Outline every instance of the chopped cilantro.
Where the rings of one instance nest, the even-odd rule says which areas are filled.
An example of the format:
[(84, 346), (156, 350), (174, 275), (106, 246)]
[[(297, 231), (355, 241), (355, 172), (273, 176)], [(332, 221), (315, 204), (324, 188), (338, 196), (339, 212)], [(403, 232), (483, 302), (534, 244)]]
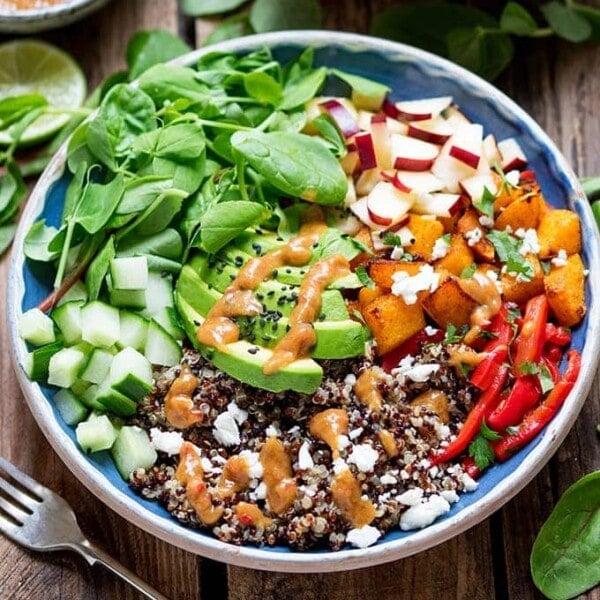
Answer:
[(414, 260), (414, 256), (411, 254), (405, 251), (400, 260), (406, 262), (411, 262)]
[(446, 329), (444, 340), (444, 343), (449, 344), (458, 343), (462, 340), (468, 329), (468, 327), (461, 327), (459, 331), (452, 323), (449, 323)]
[(535, 362), (531, 361), (523, 363), (519, 367), (519, 372), (524, 375), (537, 375), (540, 371), (539, 366)]
[(468, 279), (472, 278), (475, 273), (477, 269), (477, 267), (476, 263), (471, 263), (471, 264), (463, 269), (460, 275), (461, 280), (462, 279)]
[(507, 271), (510, 273), (515, 273), (520, 276), (526, 281), (530, 281), (534, 275), (534, 269), (532, 264), (518, 252), (521, 244), (520, 240), (505, 231), (492, 230), (487, 234), (487, 238), (493, 245), (500, 260), (506, 264)]
[(539, 369), (538, 375), (543, 395), (554, 388), (554, 382), (550, 373), (547, 367), (543, 363)]
[(484, 420), (481, 425), (479, 433), (484, 439), (494, 441), (501, 439), (502, 436), (488, 426)]
[(517, 319), (521, 319), (522, 315), (517, 305), (509, 305), (508, 308), (508, 319), (507, 319), (509, 323), (514, 323)]
[(543, 273), (546, 275), (550, 274), (551, 270), (551, 265), (549, 261), (540, 261), (540, 263)]
[(444, 243), (449, 245), (451, 242), (451, 234), (449, 233), (447, 233), (441, 236), (441, 238)]
[(496, 197), (485, 185), (481, 199), (473, 204), (480, 212), (489, 217), (492, 218), (494, 217), (494, 204)]
[(388, 246), (403, 246), (403, 242), (401, 236), (390, 232), (385, 232), (381, 238), (383, 243)]
[(502, 184), (503, 189), (507, 189), (511, 187), (517, 189), (519, 186), (511, 183), (506, 177), (506, 175), (500, 164), (498, 162), (494, 162), (491, 166), (493, 170), (495, 170), (501, 178)]
[(470, 444), (468, 448), (468, 454), (473, 458), (475, 463), (479, 470), (483, 471), (494, 462), (495, 457), (494, 452), (488, 441), (479, 434)]
[(535, 273), (533, 265), (525, 258), (520, 254), (511, 252), (508, 257), (506, 263), (507, 271), (510, 273), (515, 273), (526, 281), (531, 281), (533, 278)]
[(362, 285), (370, 289), (374, 289), (376, 286), (375, 282), (371, 278), (367, 272), (364, 264), (357, 267), (355, 272), (358, 278)]

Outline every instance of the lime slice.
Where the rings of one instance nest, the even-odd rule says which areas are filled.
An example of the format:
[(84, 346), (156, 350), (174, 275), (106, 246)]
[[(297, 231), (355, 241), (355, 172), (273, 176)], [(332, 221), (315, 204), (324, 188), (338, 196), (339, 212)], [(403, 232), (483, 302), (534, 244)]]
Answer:
[[(86, 81), (83, 73), (75, 61), (63, 51), (45, 42), (25, 39), (0, 44), (0, 99), (18, 95), (36, 93), (45, 96), (51, 106), (57, 109), (72, 109), (80, 107), (86, 97)], [(67, 123), (70, 117), (68, 114), (41, 115), (23, 133), (20, 143), (31, 144), (41, 141), (56, 132)], [(0, 144), (8, 144), (13, 140), (7, 131), (0, 131)]]

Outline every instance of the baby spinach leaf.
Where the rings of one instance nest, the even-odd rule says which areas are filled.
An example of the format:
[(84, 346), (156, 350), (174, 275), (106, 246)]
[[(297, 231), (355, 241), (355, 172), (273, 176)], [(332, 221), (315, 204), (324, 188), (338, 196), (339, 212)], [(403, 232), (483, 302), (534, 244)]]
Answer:
[(16, 231), (17, 225), (14, 223), (8, 223), (0, 226), (0, 255), (5, 252), (10, 245), (14, 237)]
[(19, 169), (15, 161), (11, 159), (7, 161), (5, 171), (0, 177), (0, 223), (4, 223), (10, 220), (16, 213), (20, 205), (21, 201), (25, 196), (26, 192), (26, 187)]
[(523, 36), (530, 36), (538, 30), (538, 26), (535, 20), (528, 10), (519, 3), (511, 1), (506, 4), (500, 17), (500, 28), (508, 33)]
[(344, 256), (346, 259), (351, 260), (364, 251), (370, 252), (363, 244), (351, 237), (342, 233), (337, 229), (329, 228), (321, 237), (313, 254), (313, 259), (318, 259), (337, 254)]
[(134, 141), (132, 146), (136, 155), (165, 158), (181, 162), (192, 160), (203, 154), (206, 145), (204, 131), (201, 125), (195, 121), (185, 123), (176, 123), (141, 135)]
[(111, 236), (107, 241), (103, 247), (90, 264), (87, 270), (85, 278), (85, 282), (88, 294), (89, 300), (96, 300), (100, 293), (104, 279), (109, 269), (110, 261), (116, 256), (113, 237)]
[(120, 239), (118, 245), (118, 252), (119, 256), (152, 255), (158, 256), (176, 261), (180, 260), (183, 250), (183, 246), (181, 237), (178, 231), (173, 228), (166, 228), (159, 232), (148, 236), (143, 236), (135, 234), (131, 234)]
[(33, 110), (49, 105), (47, 99), (43, 96), (39, 94), (24, 94), (22, 95), (7, 97), (0, 100), (0, 129), (5, 129), (12, 124), (18, 122)]
[(326, 69), (323, 67), (311, 71), (306, 74), (301, 74), (296, 77), (290, 78), (286, 83), (283, 90), (283, 96), (278, 107), (281, 110), (289, 110), (299, 107), (303, 105), (318, 94), (325, 80), (327, 73)]
[(271, 0), (255, 0), (250, 12), (250, 22), (255, 32), (260, 33), (269, 31), (299, 29), (320, 29), (323, 21), (323, 14), (320, 4), (315, 0), (279, 0), (275, 3)]
[(260, 71), (247, 73), (243, 78), (244, 89), (249, 96), (264, 104), (269, 104), (273, 106), (277, 106), (281, 100), (282, 94), (282, 88), (281, 84), (268, 74)]
[(344, 200), (347, 190), (347, 179), (339, 163), (321, 140), (303, 134), (274, 131), (267, 133), (257, 131), (247, 132), (235, 132), (231, 140), (233, 148), (243, 156), (252, 168), (265, 178), (267, 182), (285, 194), (319, 204), (328, 205), (340, 204)]
[(219, 2), (215, 2), (215, 0), (181, 0), (181, 8), (183, 12), (189, 16), (197, 17), (204, 16), (221, 14), (235, 9), (239, 7), (248, 0), (220, 0)]
[(557, 35), (571, 42), (581, 42), (589, 38), (592, 32), (592, 26), (584, 16), (574, 10), (571, 6), (563, 4), (556, 0), (539, 6), (541, 11), (551, 27)]
[(311, 125), (320, 133), (323, 138), (330, 146), (331, 150), (335, 156), (339, 158), (345, 155), (347, 151), (345, 141), (335, 124), (329, 115), (323, 113), (311, 121)]
[(72, 214), (83, 193), (84, 188), (88, 172), (87, 164), (84, 162), (80, 162), (76, 171), (67, 188), (63, 205), (61, 222), (64, 223), (67, 217)]
[(126, 58), (129, 69), (129, 79), (135, 79), (142, 73), (155, 64), (166, 62), (190, 51), (192, 49), (181, 38), (165, 30), (156, 30), (152, 31), (139, 31), (132, 36), (127, 47), (126, 54)]
[(121, 175), (117, 175), (110, 183), (106, 184), (91, 183), (86, 187), (81, 199), (75, 209), (73, 218), (78, 223), (89, 233), (93, 234), (101, 230), (109, 220), (119, 203), (124, 191), (124, 183)]
[(140, 212), (146, 209), (159, 195), (172, 186), (172, 181), (170, 177), (150, 175), (142, 177), (138, 177), (130, 181), (126, 184), (122, 198), (116, 211), (116, 214), (123, 215)]
[(153, 161), (152, 166), (152, 170), (155, 175), (159, 177), (168, 177), (172, 179), (173, 188), (184, 191), (188, 194), (190, 194), (196, 191), (204, 178), (206, 159), (205, 153), (192, 161), (187, 161), (184, 163), (179, 163), (172, 160), (157, 157)]
[(306, 111), (302, 109), (289, 112), (276, 111), (273, 116), (269, 124), (268, 131), (281, 131), (300, 132), (306, 124)]
[(58, 252), (51, 251), (49, 247), (50, 242), (54, 239), (58, 231), (55, 227), (49, 226), (45, 224), (45, 220), (41, 220), (34, 223), (29, 230), (24, 241), (24, 253), (26, 257), (32, 260), (44, 262), (49, 262), (58, 256)]
[(215, 253), (247, 228), (260, 222), (268, 216), (268, 212), (264, 206), (258, 203), (243, 201), (231, 201), (215, 204), (206, 211), (202, 220), (202, 226), (200, 235), (202, 247), (209, 253)]
[(539, 533), (533, 545), (530, 562), (532, 576), (535, 583), (542, 593), (553, 600), (565, 600), (576, 596), (600, 583), (600, 563), (598, 559), (600, 552), (600, 471), (596, 471), (584, 477), (567, 489)]
[(253, 32), (249, 22), (249, 13), (246, 11), (237, 13), (220, 21), (212, 31), (205, 39), (203, 43), (204, 46), (217, 43), (225, 40), (238, 38)]
[(127, 232), (134, 232), (140, 235), (150, 235), (163, 230), (168, 226), (181, 209), (183, 199), (187, 196), (187, 193), (180, 190), (172, 189), (168, 189), (158, 196), (155, 200), (142, 214), (137, 217), (127, 229)]

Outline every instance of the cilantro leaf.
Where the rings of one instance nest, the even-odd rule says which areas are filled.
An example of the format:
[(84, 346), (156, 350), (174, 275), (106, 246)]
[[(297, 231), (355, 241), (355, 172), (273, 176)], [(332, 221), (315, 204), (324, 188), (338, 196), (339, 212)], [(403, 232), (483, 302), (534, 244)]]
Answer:
[(490, 445), (488, 440), (486, 440), (483, 436), (479, 435), (469, 444), (468, 453), (474, 460), (477, 467), (482, 471), (484, 470), (494, 462), (495, 456), (493, 450)]
[(479, 435), (481, 435), (484, 439), (493, 441), (501, 439), (502, 436), (492, 429), (483, 421), (481, 425)]
[(500, 260), (506, 264), (507, 271), (521, 277), (524, 281), (530, 281), (534, 275), (534, 269), (532, 264), (518, 252), (521, 244), (520, 240), (506, 231), (493, 230), (487, 233), (487, 238), (493, 245)]
[(492, 218), (494, 217), (494, 204), (496, 197), (485, 185), (484, 187), (482, 196), (479, 201), (473, 202), (473, 204), (480, 212), (489, 217)]
[(464, 268), (460, 274), (460, 278), (463, 279), (468, 279), (472, 278), (475, 273), (477, 269), (477, 267), (476, 263), (471, 263), (470, 265)]
[(449, 323), (446, 329), (444, 343), (448, 344), (459, 343), (463, 338), (468, 328), (464, 326), (458, 329), (451, 323)]
[(535, 362), (531, 361), (523, 363), (519, 367), (519, 372), (524, 375), (537, 375), (540, 371), (539, 366)]
[(376, 286), (375, 282), (371, 278), (367, 272), (364, 264), (357, 267), (355, 272), (360, 282), (366, 287), (373, 290)]
[(543, 363), (539, 369), (538, 376), (543, 394), (544, 394), (553, 389), (554, 385), (553, 379), (547, 367)]
[(403, 245), (401, 236), (390, 232), (383, 233), (382, 240), (383, 244), (390, 246), (401, 246)]
[(518, 253), (511, 252), (508, 257), (506, 263), (507, 272), (513, 274), (513, 273), (525, 281), (530, 281), (533, 279), (535, 272), (533, 265), (528, 260)]

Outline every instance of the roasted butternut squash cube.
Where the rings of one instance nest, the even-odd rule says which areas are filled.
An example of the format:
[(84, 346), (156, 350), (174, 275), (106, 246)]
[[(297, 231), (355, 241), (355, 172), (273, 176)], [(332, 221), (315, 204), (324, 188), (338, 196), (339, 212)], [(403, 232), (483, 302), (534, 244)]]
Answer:
[(539, 256), (542, 259), (557, 256), (560, 250), (564, 249), (568, 255), (579, 253), (581, 250), (581, 227), (578, 215), (574, 211), (563, 209), (556, 209), (545, 212), (537, 229), (537, 234), (540, 247)]
[(478, 213), (475, 209), (470, 209), (465, 212), (459, 220), (457, 224), (457, 230), (463, 237), (477, 258), (482, 261), (490, 263), (494, 262), (495, 250), (493, 245), (485, 236), (486, 231), (480, 223)]
[(473, 253), (464, 239), (461, 234), (452, 234), (450, 241), (450, 246), (446, 256), (436, 261), (435, 266), (436, 270), (445, 270), (456, 276), (460, 276), (464, 269), (471, 265), (474, 261), (474, 257)]
[(415, 214), (411, 214), (407, 226), (414, 238), (414, 242), (406, 247), (407, 251), (416, 257), (429, 261), (431, 260), (433, 248), (436, 240), (444, 234), (444, 227), (438, 220), (421, 216)]
[(373, 300), (389, 292), (389, 290), (386, 290), (381, 287), (376, 285), (376, 286), (372, 288), (364, 287), (359, 290), (358, 299), (359, 306), (363, 307), (369, 304)]
[(534, 272), (532, 280), (525, 280), (511, 273), (503, 273), (501, 276), (502, 292), (505, 300), (519, 304), (524, 304), (528, 300), (534, 296), (544, 293), (544, 273), (539, 260), (535, 254), (529, 254), (524, 258), (533, 266)]
[(437, 289), (422, 300), (421, 304), (426, 313), (433, 319), (438, 326), (445, 329), (450, 324), (459, 327), (470, 324), (470, 315), (477, 306), (477, 302), (461, 289), (457, 279), (451, 278), (443, 282)]
[(544, 201), (536, 193), (516, 200), (507, 206), (500, 212), (495, 221), (494, 228), (503, 231), (508, 226), (514, 231), (521, 228), (526, 230), (529, 229), (537, 229), (540, 222), (540, 203)]
[(393, 283), (393, 274), (401, 271), (405, 272), (412, 276), (416, 275), (425, 263), (421, 261), (408, 262), (382, 258), (372, 260), (369, 264), (369, 274), (372, 280), (378, 285), (389, 290)]
[(566, 327), (572, 327), (581, 321), (586, 313), (585, 294), (585, 281), (584, 266), (579, 254), (573, 254), (568, 257), (566, 265), (562, 266), (552, 266), (551, 272), (544, 277), (544, 286), (550, 307), (559, 324)]
[(376, 298), (362, 309), (363, 318), (370, 329), (377, 344), (378, 354), (384, 354), (398, 346), (419, 331), (425, 327), (426, 323), (423, 311), (419, 303), (407, 304), (401, 297), (391, 294), (387, 294)]

